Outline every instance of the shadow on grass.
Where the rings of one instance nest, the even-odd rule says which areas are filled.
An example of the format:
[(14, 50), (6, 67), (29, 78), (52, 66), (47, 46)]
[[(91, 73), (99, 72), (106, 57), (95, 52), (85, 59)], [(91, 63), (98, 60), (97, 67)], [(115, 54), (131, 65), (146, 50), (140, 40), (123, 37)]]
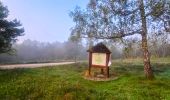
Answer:
[[(135, 74), (140, 74), (144, 73), (144, 68), (143, 64), (139, 64), (127, 63), (116, 63), (112, 66), (111, 67), (111, 72), (115, 71), (116, 72), (122, 74), (128, 74), (126, 73)], [(170, 63), (166, 64), (154, 63), (153, 62), (152, 67), (154, 74), (158, 75), (161, 74), (165, 74), (165, 73), (169, 75), (170, 77), (170, 72), (169, 74), (170, 70)]]
[(5, 83), (9, 81), (14, 80), (23, 75), (24, 75), (24, 74), (29, 72), (29, 69), (27, 69), (21, 68), (23, 69), (19, 68), (21, 69), (0, 69), (0, 84), (1, 82), (5, 82)]
[(170, 70), (170, 64), (163, 64), (156, 63), (152, 64), (153, 69), (155, 73), (162, 73), (168, 71), (166, 70)]

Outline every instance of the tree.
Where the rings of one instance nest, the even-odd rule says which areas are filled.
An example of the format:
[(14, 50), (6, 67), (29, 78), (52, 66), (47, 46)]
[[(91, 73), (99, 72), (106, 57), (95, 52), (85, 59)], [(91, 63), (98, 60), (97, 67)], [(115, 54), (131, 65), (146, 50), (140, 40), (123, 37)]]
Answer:
[(162, 18), (159, 19), (161, 20), (165, 23), (164, 26), (164, 27), (167, 32), (170, 32), (170, 1), (168, 0), (164, 0), (165, 2), (164, 8), (165, 6), (164, 13), (164, 17)]
[(156, 57), (163, 57), (168, 56), (167, 49), (168, 51), (168, 41), (169, 43), (168, 38), (168, 34), (163, 33), (159, 34), (161, 33), (153, 33), (151, 37), (150, 35), (148, 41), (149, 39), (148, 43), (149, 41), (150, 51), (152, 52), (152, 56), (153, 55)]
[(124, 44), (123, 50), (123, 54), (125, 57), (126, 58), (132, 58), (133, 56), (133, 54), (131, 54), (135, 51), (134, 50), (133, 46), (136, 41), (132, 39), (128, 39), (126, 40), (125, 40), (123, 44)]
[(19, 21), (15, 19), (11, 21), (10, 22), (7, 18), (9, 14), (9, 12), (6, 6), (3, 5), (1, 1), (0, 3), (0, 53), (6, 53), (12, 50), (11, 47), (14, 42), (16, 42), (17, 39), (15, 39), (19, 36), (22, 36), (24, 31), (24, 29), (23, 28), (19, 28), (22, 26), (20, 22), (21, 21)]
[(150, 54), (148, 50), (147, 35), (152, 32), (150, 32), (154, 26), (155, 28), (156, 26), (157, 32), (162, 31), (167, 31), (168, 33), (169, 25), (167, 24), (167, 20), (162, 20), (166, 18), (165, 17), (169, 16), (169, 10), (164, 6), (167, 4), (166, 0), (162, 1), (162, 0), (111, 0), (90, 0), (86, 10), (81, 10), (81, 9), (77, 7), (74, 11), (72, 11), (70, 15), (75, 23), (75, 25), (72, 29), (72, 32), (80, 38), (85, 38), (106, 39), (118, 39), (116, 38), (124, 39), (124, 37), (134, 35), (141, 36), (141, 45), (143, 53), (144, 71), (147, 78), (150, 79), (154, 78), (154, 77), (150, 62)]

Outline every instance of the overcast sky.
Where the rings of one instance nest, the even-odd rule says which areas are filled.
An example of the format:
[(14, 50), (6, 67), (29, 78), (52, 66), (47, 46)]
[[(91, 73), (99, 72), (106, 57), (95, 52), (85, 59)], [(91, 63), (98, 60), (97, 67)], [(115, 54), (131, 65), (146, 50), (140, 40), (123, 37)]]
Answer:
[(70, 34), (70, 29), (74, 24), (72, 20), (69, 16), (69, 12), (73, 10), (76, 6), (80, 6), (81, 8), (85, 8), (89, 0), (1, 0), (6, 7), (7, 5), (10, 12), (9, 13), (9, 19), (13, 19), (16, 18), (21, 21), (22, 24), (25, 29), (25, 35), (19, 38), (19, 41), (22, 41), (26, 39), (36, 40), (44, 42), (48, 42), (61, 41), (59, 42), (67, 41), (68, 38)]

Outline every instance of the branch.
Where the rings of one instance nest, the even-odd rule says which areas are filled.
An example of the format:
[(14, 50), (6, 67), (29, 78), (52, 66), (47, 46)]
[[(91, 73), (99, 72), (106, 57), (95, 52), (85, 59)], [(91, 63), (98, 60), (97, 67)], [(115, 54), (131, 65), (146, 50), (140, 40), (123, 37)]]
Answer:
[(101, 36), (94, 35), (90, 37), (82, 36), (79, 38), (90, 38), (103, 39), (114, 39), (121, 38), (132, 35), (137, 34), (141, 34), (141, 30), (136, 30), (138, 31), (134, 31), (126, 34), (122, 33), (120, 33), (114, 36), (105, 36), (99, 35)]
[(166, 22), (169, 22), (164, 20), (166, 19), (160, 17), (157, 19), (160, 19), (164, 24), (164, 28), (166, 32), (170, 32), (170, 27), (166, 27), (169, 25), (166, 26)]

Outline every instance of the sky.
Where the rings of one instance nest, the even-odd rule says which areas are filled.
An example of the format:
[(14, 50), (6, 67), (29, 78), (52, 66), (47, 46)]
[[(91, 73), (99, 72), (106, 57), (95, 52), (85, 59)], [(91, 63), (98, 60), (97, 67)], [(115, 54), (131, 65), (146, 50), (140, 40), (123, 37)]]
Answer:
[(69, 17), (69, 12), (75, 10), (73, 9), (77, 6), (79, 6), (84, 9), (86, 6), (89, 0), (1, 0), (6, 7), (7, 5), (9, 12), (9, 16), (8, 16), (10, 20), (15, 18), (21, 21), (22, 24), (25, 30), (24, 34), (26, 34), (23, 36), (18, 38), (19, 42), (21, 42), (27, 39), (36, 40), (42, 42), (53, 42), (57, 41), (62, 42), (67, 41), (69, 36), (71, 32), (70, 29), (74, 26), (74, 22), (73, 22), (71, 17)]

